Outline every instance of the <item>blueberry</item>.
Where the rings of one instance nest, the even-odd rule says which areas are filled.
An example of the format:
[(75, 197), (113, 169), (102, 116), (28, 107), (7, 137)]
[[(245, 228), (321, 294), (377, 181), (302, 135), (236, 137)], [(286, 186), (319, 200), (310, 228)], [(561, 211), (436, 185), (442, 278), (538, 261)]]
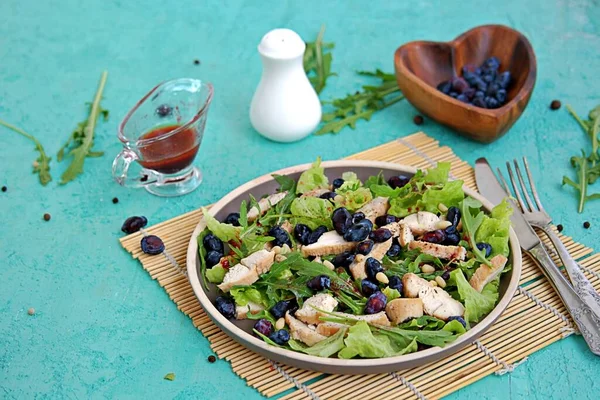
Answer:
[(475, 97), (472, 102), (473, 105), (479, 107), (483, 108), (487, 108), (486, 104), (483, 98), (481, 97)]
[(371, 221), (367, 219), (364, 219), (355, 224), (351, 225), (343, 236), (344, 240), (351, 242), (358, 242), (363, 240), (367, 238), (373, 227), (373, 225)]
[(474, 74), (475, 72), (478, 68), (473, 64), (467, 64), (463, 66), (461, 70), (463, 75), (463, 76), (467, 74)]
[(493, 72), (488, 72), (482, 76), (483, 81), (487, 84), (489, 85), (490, 83), (494, 82), (496, 78), (496, 74)]
[(364, 220), (366, 217), (364, 213), (359, 211), (357, 212), (355, 212), (352, 216), (352, 224), (355, 224), (362, 220)]
[(273, 330), (273, 326), (271, 322), (266, 319), (259, 319), (254, 325), (254, 329), (263, 335), (268, 337), (272, 332)]
[(325, 275), (320, 275), (310, 279), (307, 283), (307, 287), (312, 290), (319, 291), (327, 289), (329, 289), (331, 284), (331, 281), (329, 277)]
[(500, 90), (500, 86), (496, 83), (491, 83), (488, 87), (486, 94), (489, 96), (495, 96), (498, 90)]
[(506, 89), (510, 83), (511, 79), (511, 75), (509, 71), (506, 71), (501, 73), (497, 76), (496, 81), (500, 86), (501, 88)]
[(142, 228), (146, 226), (148, 221), (147, 221), (146, 217), (142, 216), (133, 216), (126, 219), (123, 224), (121, 228), (122, 232), (130, 234), (138, 231)]
[(388, 240), (392, 237), (392, 233), (388, 229), (384, 228), (380, 228), (371, 232), (369, 236), (374, 242), (378, 243), (382, 243)]
[(334, 192), (330, 192), (332, 191), (324, 193), (318, 197), (320, 197), (322, 199), (328, 200), (332, 200), (338, 195)]
[(288, 232), (284, 230), (281, 226), (274, 226), (274, 227), (270, 229), (268, 233), (270, 237), (271, 236), (274, 237), (273, 244), (280, 247), (286, 244), (290, 247), (292, 247), (292, 245)]
[(482, 100), (485, 96), (485, 95), (484, 91), (478, 90), (477, 89), (474, 95), (474, 98), (482, 98)]
[(451, 322), (449, 321), (455, 320), (459, 322), (466, 328), (466, 322), (463, 317), (459, 316), (452, 316), (448, 318), (447, 322)]
[(419, 239), (422, 241), (437, 244), (441, 244), (446, 240), (446, 236), (444, 231), (440, 230), (434, 230), (436, 231), (427, 232)]
[(445, 229), (445, 233), (446, 237), (443, 243), (445, 245), (457, 245), (460, 241), (460, 236), (455, 226), (451, 224), (451, 226)]
[(165, 247), (163, 242), (158, 236), (152, 235), (142, 237), (141, 242), (141, 247), (143, 252), (147, 254), (154, 255), (160, 254), (164, 251)]
[(312, 233), (310, 228), (306, 225), (302, 224), (297, 224), (294, 228), (294, 235), (298, 242), (302, 244), (302, 245), (306, 245), (310, 243), (308, 243), (310, 234)]
[(341, 235), (345, 234), (352, 224), (352, 217), (349, 211), (343, 207), (335, 209), (332, 215), (332, 220), (333, 226), (337, 233)]
[(452, 225), (456, 227), (459, 223), (461, 218), (461, 211), (456, 207), (453, 206), (449, 208), (447, 212), (446, 219), (452, 223)]
[(467, 99), (471, 100), (474, 98), (476, 91), (476, 89), (474, 88), (470, 88), (466, 90), (465, 91), (463, 94), (464, 95), (468, 98)]
[(380, 291), (378, 285), (371, 281), (367, 279), (363, 279), (361, 282), (361, 290), (364, 296), (370, 296), (374, 293)]
[(220, 296), (215, 299), (215, 305), (218, 311), (227, 319), (231, 319), (235, 317), (235, 306), (231, 298), (224, 296)]
[(463, 66), (463, 77), (467, 82), (468, 84), (472, 86), (478, 77), (477, 75), (469, 71), (465, 71)]
[(476, 245), (479, 250), (484, 251), (486, 259), (488, 257), (489, 257), (492, 251), (492, 247), (490, 244), (482, 242), (478, 243)]
[(450, 271), (446, 270), (446, 272), (445, 270), (441, 276), (443, 280), (448, 281), (450, 278)]
[(279, 345), (284, 345), (289, 341), (290, 337), (289, 332), (283, 328), (272, 333), (269, 337), (272, 341)]
[(358, 254), (366, 255), (370, 253), (373, 247), (374, 243), (372, 240), (367, 239), (361, 242), (357, 245), (356, 252)]
[(155, 112), (158, 116), (162, 118), (168, 116), (172, 114), (172, 107), (166, 104), (161, 104), (163, 105), (159, 105), (156, 109)]
[(507, 97), (507, 93), (505, 89), (499, 89), (496, 93), (496, 98), (500, 104), (504, 104), (506, 101)]
[(328, 231), (327, 227), (323, 226), (319, 226), (309, 235), (307, 244), (311, 244), (316, 243), (323, 234)]
[(380, 262), (376, 259), (372, 257), (370, 257), (366, 259), (365, 266), (366, 273), (369, 280), (376, 281), (376, 276), (378, 272), (382, 272), (385, 270), (384, 269)]
[(464, 103), (469, 103), (469, 99), (468, 98), (465, 94), (462, 94), (458, 95), (456, 99)]
[(394, 289), (398, 290), (399, 293), (402, 293), (403, 289), (403, 285), (402, 281), (398, 276), (394, 275), (390, 277), (389, 276), (389, 281), (388, 286), (392, 289)]
[(487, 108), (494, 109), (499, 107), (499, 103), (494, 97), (488, 96), (484, 99)]
[(401, 246), (397, 243), (393, 243), (390, 248), (386, 253), (387, 256), (390, 257), (395, 257), (399, 255), (401, 251)]
[(224, 253), (224, 247), (223, 242), (219, 239), (214, 235), (214, 234), (210, 233), (203, 238), (203, 245), (206, 250), (209, 251), (213, 250), (222, 254)]
[(450, 81), (444, 81), (437, 85), (437, 89), (445, 94), (447, 94), (450, 92), (452, 85)]
[(336, 267), (345, 267), (343, 268), (349, 267), (352, 262), (354, 261), (355, 257), (355, 256), (352, 252), (348, 251), (344, 251), (333, 258), (331, 262)]
[(460, 77), (456, 77), (452, 79), (452, 90), (460, 94), (464, 92), (465, 90), (469, 88), (469, 84), (466, 81), (466, 80)]
[(376, 218), (375, 221), (376, 225), (380, 227), (383, 226), (396, 222), (397, 220), (395, 216), (387, 214), (386, 214)]
[(371, 295), (367, 301), (364, 311), (365, 314), (375, 314), (384, 310), (386, 306), (387, 302), (387, 297), (383, 293), (379, 291)]
[(409, 183), (410, 179), (409, 177), (402, 175), (398, 175), (396, 176), (392, 176), (392, 177), (388, 179), (388, 183), (393, 189), (402, 187)]
[(458, 93), (456, 92), (450, 92), (449, 94), (452, 98), (456, 98), (458, 97)]
[(223, 258), (223, 253), (218, 252), (213, 250), (209, 251), (208, 251), (205, 259), (206, 263), (209, 268), (214, 266), (219, 263), (219, 262), (222, 256)]
[(223, 222), (223, 223), (228, 224), (230, 224), (234, 226), (240, 226), (239, 220), (240, 216), (240, 214), (236, 212), (232, 213), (230, 213), (225, 219)]
[(295, 300), (291, 299), (293, 300), (282, 300), (276, 303), (270, 310), (270, 311), (274, 318), (278, 319), (284, 317), (287, 311), (292, 307), (295, 302)]
[(493, 56), (484, 61), (482, 68), (492, 71), (495, 71), (499, 69), (500, 63), (499, 59)]
[(479, 77), (475, 82), (474, 87), (476, 90), (485, 92), (487, 89), (487, 84), (482, 77)]
[(340, 188), (344, 183), (345, 182), (344, 179), (340, 178), (338, 178), (334, 180), (332, 184), (334, 190)]

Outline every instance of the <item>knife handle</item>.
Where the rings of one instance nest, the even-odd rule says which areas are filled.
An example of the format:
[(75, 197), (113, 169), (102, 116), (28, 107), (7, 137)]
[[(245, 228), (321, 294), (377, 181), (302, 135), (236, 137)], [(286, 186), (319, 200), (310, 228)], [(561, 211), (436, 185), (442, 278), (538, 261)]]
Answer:
[(583, 337), (594, 354), (600, 355), (600, 319), (590, 309), (577, 294), (573, 288), (553, 261), (541, 243), (540, 243), (528, 251), (533, 258), (540, 266), (542, 270), (558, 294), (574, 321)]

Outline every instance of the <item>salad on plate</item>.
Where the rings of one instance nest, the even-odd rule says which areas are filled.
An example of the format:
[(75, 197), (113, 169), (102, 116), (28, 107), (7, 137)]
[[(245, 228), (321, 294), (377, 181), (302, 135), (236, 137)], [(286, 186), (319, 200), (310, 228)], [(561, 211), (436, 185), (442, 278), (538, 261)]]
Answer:
[(296, 180), (289, 177), (273, 175), (280, 186), (277, 192), (269, 194), (258, 200), (252, 197), (241, 203), (239, 212), (229, 214), (222, 222), (203, 209), (206, 227), (198, 237), (201, 277), (206, 288), (212, 282), (220, 293), (215, 300), (216, 309), (228, 319), (256, 319), (252, 333), (271, 345), (320, 357), (355, 358), (381, 358), (411, 353), (434, 346), (442, 347), (453, 341), (488, 314), (496, 306), (500, 274), (508, 270), (510, 216), (512, 209), (506, 200), (487, 213), (479, 201), (464, 194), (462, 180), (448, 180), (450, 164), (441, 162), (434, 168), (418, 171), (411, 177), (400, 175), (385, 177), (381, 173), (362, 182), (352, 170), (330, 182), (319, 159)]

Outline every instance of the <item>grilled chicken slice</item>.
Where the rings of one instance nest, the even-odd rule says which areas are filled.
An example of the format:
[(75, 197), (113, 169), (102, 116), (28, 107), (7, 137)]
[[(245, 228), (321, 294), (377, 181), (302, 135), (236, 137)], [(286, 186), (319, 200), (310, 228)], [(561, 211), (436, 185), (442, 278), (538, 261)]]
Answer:
[(393, 237), (397, 237), (400, 245), (404, 247), (409, 243), (414, 240), (414, 236), (408, 225), (402, 222), (395, 222), (381, 227), (387, 229), (391, 232)]
[(218, 287), (224, 292), (228, 292), (232, 287), (237, 285), (244, 286), (250, 285), (258, 280), (258, 274), (255, 268), (251, 269), (241, 264), (236, 264), (234, 267), (230, 268), (226, 274), (222, 283)]
[(417, 240), (409, 243), (409, 249), (420, 249), (422, 253), (428, 254), (432, 256), (437, 257), (441, 259), (452, 260), (459, 260), (464, 261), (466, 256), (466, 249), (461, 246), (446, 246)]
[(338, 304), (338, 302), (334, 297), (329, 294), (324, 293), (320, 293), (315, 295), (304, 301), (303, 306), (295, 313), (295, 317), (306, 323), (315, 325), (323, 322), (318, 318), (321, 316), (326, 315), (316, 310), (314, 307), (327, 312), (332, 312)]
[(367, 219), (371, 220), (371, 222), (375, 223), (375, 219), (379, 216), (386, 214), (389, 207), (389, 199), (386, 197), (377, 197), (361, 207), (357, 212), (363, 212)]
[(352, 251), (356, 246), (358, 242), (348, 242), (344, 240), (342, 236), (335, 231), (330, 231), (325, 233), (319, 238), (317, 242), (306, 246), (302, 246), (302, 253), (304, 257), (325, 255), (332, 254), (338, 254), (345, 251)]
[(326, 337), (316, 332), (314, 328), (312, 328), (301, 321), (291, 316), (289, 312), (286, 311), (285, 320), (290, 329), (291, 337), (304, 343), (309, 346), (312, 346), (317, 343), (327, 338)]
[(319, 197), (324, 194), (330, 192), (330, 189), (316, 188), (302, 194), (300, 197)]
[(247, 315), (250, 314), (256, 314), (265, 309), (262, 305), (249, 301), (247, 305), (243, 306), (237, 306), (236, 304), (236, 319), (239, 320), (247, 319)]
[(482, 265), (477, 269), (471, 278), (469, 282), (472, 287), (479, 292), (481, 292), (485, 286), (490, 282), (494, 280), (502, 271), (504, 267), (508, 260), (505, 256), (501, 255), (497, 255), (490, 260), (492, 266)]
[(385, 312), (393, 325), (397, 325), (413, 318), (417, 318), (423, 316), (424, 309), (423, 302), (420, 298), (399, 298), (393, 300), (387, 304)]
[(403, 276), (402, 280), (403, 286), (403, 294), (405, 298), (417, 298), (421, 289), (425, 287), (432, 287), (432, 285), (426, 280), (412, 273), (408, 273)]
[(247, 216), (248, 221), (252, 222), (265, 213), (272, 207), (281, 201), (287, 195), (287, 191), (283, 191), (285, 192), (276, 193), (268, 196), (258, 201), (258, 204), (260, 208), (260, 212), (256, 207), (254, 207), (248, 211)]
[(349, 268), (352, 275), (354, 279), (366, 279), (367, 277), (365, 265), (366, 259), (370, 257), (377, 259), (380, 262), (390, 248), (392, 244), (392, 237), (386, 241), (381, 243), (375, 243), (370, 253), (363, 257), (359, 257), (360, 261), (356, 259), (352, 262)]
[(403, 293), (406, 298), (418, 298), (422, 300), (423, 304), (424, 313), (428, 315), (433, 316), (439, 319), (446, 320), (452, 316), (464, 316), (464, 306), (458, 301), (452, 298), (446, 291), (439, 287), (434, 287), (426, 280), (412, 273), (407, 273), (402, 277), (403, 285)]
[(440, 221), (440, 219), (437, 215), (430, 212), (422, 211), (407, 216), (401, 221), (409, 227), (413, 234), (418, 236), (430, 231), (437, 229), (437, 225)]
[(274, 262), (275, 252), (264, 249), (256, 252), (241, 260), (240, 263), (250, 269), (255, 269), (257, 274), (260, 275), (265, 273), (269, 271), (271, 266)]
[[(366, 321), (367, 323), (375, 325), (390, 326), (390, 322), (387, 317), (384, 311), (375, 314), (365, 315), (356, 315), (336, 312), (335, 315), (346, 318), (352, 318), (358, 320)], [(332, 322), (321, 322), (316, 328), (316, 332), (324, 336), (331, 336), (340, 331), (338, 330), (348, 325)]]

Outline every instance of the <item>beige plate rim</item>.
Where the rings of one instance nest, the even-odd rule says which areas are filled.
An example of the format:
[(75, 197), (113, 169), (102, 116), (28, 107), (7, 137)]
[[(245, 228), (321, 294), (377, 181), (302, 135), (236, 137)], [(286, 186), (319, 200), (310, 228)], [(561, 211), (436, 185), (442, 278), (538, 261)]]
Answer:
[[(511, 279), (506, 291), (494, 309), (486, 317), (470, 330), (455, 341), (443, 348), (435, 347), (405, 355), (378, 359), (350, 359), (324, 358), (279, 348), (272, 346), (244, 331), (220, 314), (204, 292), (197, 268), (197, 237), (205, 226), (203, 218), (196, 227), (190, 239), (187, 255), (188, 278), (195, 294), (209, 317), (230, 337), (244, 346), (268, 358), (294, 366), (331, 373), (379, 373), (385, 371), (389, 372), (408, 367), (413, 367), (437, 360), (458, 351), (474, 341), (486, 331), (500, 316), (510, 303), (517, 289), (521, 274), (522, 262), (521, 250), (514, 230), (510, 227), (510, 260), (513, 266)], [(273, 179), (272, 174), (284, 175), (291, 174), (308, 169), (312, 164), (303, 164), (282, 169), (264, 175), (246, 183), (229, 193), (211, 207), (211, 215), (219, 210), (231, 200), (248, 191), (257, 185)], [(351, 169), (355, 167), (369, 167), (393, 170), (413, 174), (417, 171), (417, 168), (390, 162), (353, 160), (322, 161), (323, 168), (342, 167)], [(493, 207), (492, 203), (470, 188), (463, 186), (464, 193), (480, 201), (488, 211)]]

